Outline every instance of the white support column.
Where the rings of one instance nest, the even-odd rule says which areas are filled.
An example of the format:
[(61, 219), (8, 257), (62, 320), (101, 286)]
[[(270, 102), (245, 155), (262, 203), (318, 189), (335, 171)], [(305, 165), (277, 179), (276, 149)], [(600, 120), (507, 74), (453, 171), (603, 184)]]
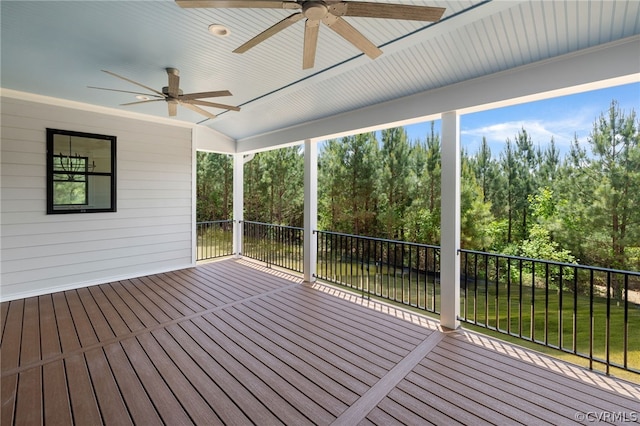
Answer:
[(243, 225), (244, 198), (243, 194), (244, 166), (244, 155), (241, 153), (233, 154), (233, 202), (233, 252), (236, 258), (242, 257)]
[(317, 158), (317, 143), (309, 140), (305, 140), (304, 163), (304, 259), (303, 263), (304, 279), (305, 282), (314, 282), (317, 262), (317, 236), (314, 232), (317, 228)]
[(441, 252), (440, 259), (441, 315), (441, 326), (452, 329), (459, 328), (460, 298), (460, 265), (459, 261), (460, 237), (460, 182), (461, 178), (459, 117), (457, 112), (447, 112), (442, 115), (441, 211), (441, 236), (440, 240)]

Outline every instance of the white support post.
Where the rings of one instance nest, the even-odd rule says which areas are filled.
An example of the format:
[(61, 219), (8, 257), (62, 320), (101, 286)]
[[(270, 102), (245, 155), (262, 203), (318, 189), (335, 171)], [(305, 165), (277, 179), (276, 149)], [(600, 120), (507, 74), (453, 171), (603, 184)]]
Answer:
[(460, 324), (459, 320), (460, 306), (460, 264), (459, 260), (460, 238), (460, 182), (461, 178), (459, 116), (456, 112), (446, 112), (442, 116), (441, 212), (441, 233), (440, 244), (441, 248), (440, 261), (441, 313), (441, 326), (451, 329), (457, 329)]
[(304, 279), (305, 282), (315, 282), (315, 277), (317, 261), (317, 236), (314, 232), (317, 228), (317, 143), (309, 140), (305, 140), (304, 149), (304, 259), (303, 263)]
[(243, 198), (244, 162), (244, 155), (241, 153), (233, 154), (233, 239), (233, 252), (236, 258), (242, 257), (243, 227), (244, 197)]

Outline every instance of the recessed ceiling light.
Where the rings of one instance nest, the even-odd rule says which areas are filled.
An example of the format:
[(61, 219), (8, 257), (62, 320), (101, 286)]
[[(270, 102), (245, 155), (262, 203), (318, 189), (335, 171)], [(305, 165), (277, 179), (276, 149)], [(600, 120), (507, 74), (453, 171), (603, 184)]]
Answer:
[(149, 100), (152, 99), (148, 96), (144, 95), (138, 95), (137, 94), (136, 99), (143, 101)]
[(212, 34), (219, 37), (225, 37), (229, 35), (230, 34), (230, 30), (226, 27), (224, 25), (218, 24), (212, 24), (208, 26), (208, 31)]

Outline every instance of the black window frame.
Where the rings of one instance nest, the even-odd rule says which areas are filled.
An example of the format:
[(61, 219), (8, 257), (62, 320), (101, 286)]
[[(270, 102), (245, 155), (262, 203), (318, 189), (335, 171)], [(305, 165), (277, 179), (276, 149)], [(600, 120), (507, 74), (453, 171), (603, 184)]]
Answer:
[[(66, 130), (46, 128), (47, 156), (47, 214), (65, 214), (86, 213), (117, 212), (116, 181), (116, 147), (117, 137), (113, 136)], [(94, 139), (110, 142), (110, 172), (99, 172), (89, 171), (88, 167), (89, 161), (88, 157), (80, 156), (77, 158), (85, 160), (85, 170), (73, 172), (73, 174), (85, 177), (77, 183), (84, 182), (85, 186), (85, 204), (54, 204), (54, 183), (57, 181), (56, 176), (62, 174), (54, 165), (55, 159), (60, 157), (59, 153), (56, 153), (54, 149), (54, 137), (57, 135)], [(88, 206), (89, 194), (89, 178), (92, 176), (106, 176), (110, 178), (110, 206), (97, 208)]]

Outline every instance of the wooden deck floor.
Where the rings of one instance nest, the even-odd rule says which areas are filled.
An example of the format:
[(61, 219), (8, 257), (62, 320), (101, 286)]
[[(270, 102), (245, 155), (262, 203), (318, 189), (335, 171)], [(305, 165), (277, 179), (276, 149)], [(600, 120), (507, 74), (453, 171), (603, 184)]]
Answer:
[(240, 260), (223, 260), (186, 270), (2, 303), (1, 382), (1, 424), (142, 424), (224, 424), (293, 425), (318, 424), (447, 424), (588, 424), (600, 419), (608, 423), (640, 422), (640, 386), (610, 378), (495, 340), (464, 331), (444, 333), (433, 320), (377, 302), (369, 301), (326, 285), (303, 285), (301, 279)]

